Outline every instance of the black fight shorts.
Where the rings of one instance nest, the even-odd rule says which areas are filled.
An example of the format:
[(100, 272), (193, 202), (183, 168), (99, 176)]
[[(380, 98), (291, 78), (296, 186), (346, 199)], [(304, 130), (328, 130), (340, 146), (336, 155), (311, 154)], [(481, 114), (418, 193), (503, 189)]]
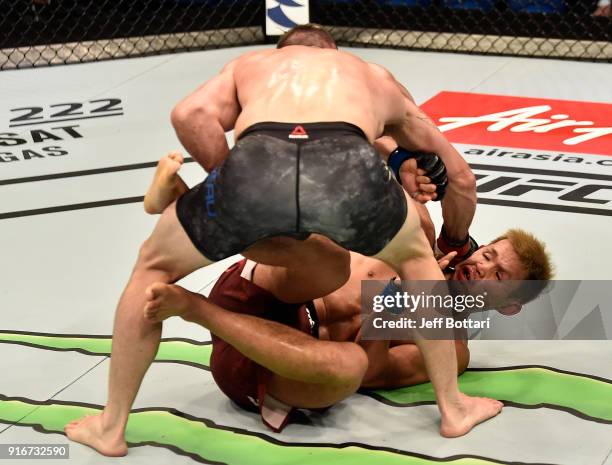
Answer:
[(304, 239), (313, 233), (324, 235), (346, 249), (371, 256), (382, 250), (401, 228), (406, 218), (407, 206), (402, 188), (358, 127), (350, 123), (258, 123), (245, 130), (223, 164), (211, 172), (204, 181), (179, 198), (176, 209), (179, 220), (195, 246), (207, 259), (217, 261), (241, 252), (261, 239), (281, 235)]

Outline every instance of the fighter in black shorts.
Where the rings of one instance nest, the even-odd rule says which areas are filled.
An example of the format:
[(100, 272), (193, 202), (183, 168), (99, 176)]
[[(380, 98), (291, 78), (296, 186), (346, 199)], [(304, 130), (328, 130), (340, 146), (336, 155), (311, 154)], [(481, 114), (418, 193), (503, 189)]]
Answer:
[(298, 125), (283, 123), (258, 123), (244, 130), (224, 164), (212, 171), (204, 182), (183, 195), (177, 202), (177, 216), (193, 243), (205, 257), (217, 261), (240, 252), (262, 239), (280, 235), (303, 239), (314, 233), (322, 234), (346, 249), (366, 255), (375, 255), (396, 235), (406, 219), (406, 201), (401, 187), (394, 181), (392, 173), (358, 127), (347, 123), (307, 123)]
[[(132, 404), (144, 376), (155, 355), (161, 336), (161, 322), (166, 316), (154, 304), (155, 292), (240, 247), (249, 247), (241, 253), (257, 262), (291, 269), (315, 261), (325, 272), (315, 272), (284, 301), (298, 302), (324, 295), (343, 284), (350, 274), (349, 252), (336, 244), (359, 247), (390, 265), (401, 277), (430, 280), (444, 279), (422, 230), (417, 213), (411, 210), (409, 197), (401, 204), (400, 186), (394, 184), (368, 144), (387, 133), (405, 148), (436, 153), (445, 161), (457, 152), (413, 103), (388, 70), (336, 49), (332, 36), (318, 28), (308, 27), (288, 32), (277, 49), (252, 51), (227, 64), (221, 72), (173, 109), (172, 119), (177, 135), (190, 154), (211, 174), (221, 166), (220, 183), (226, 176), (245, 181), (244, 186), (233, 185), (221, 199), (213, 198), (215, 210), (198, 207), (209, 216), (226, 211), (233, 215), (248, 215), (239, 202), (248, 201), (248, 209), (278, 209), (278, 221), (273, 215), (263, 216), (234, 230), (234, 218), (183, 228), (175, 204), (166, 208), (150, 237), (142, 245), (137, 262), (116, 311), (111, 358), (108, 402), (102, 413), (66, 425), (68, 438), (88, 445), (106, 455), (126, 455), (125, 429)], [(475, 425), (500, 413), (502, 405), (494, 400), (467, 397), (458, 391), (455, 349), (451, 342), (422, 340), (416, 341), (426, 360), (441, 413), (441, 435), (463, 436)], [(250, 126), (267, 121), (287, 122), (343, 122), (358, 126), (366, 137), (344, 136), (354, 143), (339, 146), (336, 137), (319, 139), (300, 146), (265, 136), (245, 135), (244, 146), (251, 149), (229, 151), (225, 131), (234, 130), (238, 139)], [(224, 161), (247, 156), (260, 156), (272, 174), (266, 187), (255, 174), (228, 169)], [(315, 196), (321, 190), (341, 205), (338, 219), (326, 216), (325, 207), (336, 207), (327, 201), (315, 207), (303, 194), (310, 182)], [(350, 173), (340, 183), (329, 177), (326, 184), (309, 176), (325, 176), (330, 164), (320, 169), (309, 161), (322, 160), (325, 155), (335, 160), (333, 169)], [(277, 230), (301, 235), (319, 231), (304, 241), (273, 235)], [(385, 215), (398, 207), (403, 214), (399, 225)], [(285, 172), (274, 167), (278, 159), (296, 163)], [(217, 239), (226, 234), (220, 244), (198, 242), (211, 234)], [(218, 203), (232, 202), (231, 192), (241, 196), (232, 206)], [(280, 152), (261, 149), (276, 142)], [(361, 237), (377, 244), (368, 251)], [(344, 204), (348, 199), (361, 207), (360, 211)], [(258, 163), (248, 160), (248, 170)]]

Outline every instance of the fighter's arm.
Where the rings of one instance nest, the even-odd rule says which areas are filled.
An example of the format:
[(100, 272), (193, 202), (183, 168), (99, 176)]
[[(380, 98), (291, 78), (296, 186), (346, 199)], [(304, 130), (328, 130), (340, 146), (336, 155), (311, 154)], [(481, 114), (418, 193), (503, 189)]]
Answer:
[(233, 129), (235, 123), (241, 110), (237, 95), (237, 91), (234, 76), (234, 69), (239, 58), (227, 64), (218, 75), (208, 81), (176, 105), (171, 114), (171, 120), (179, 139), (185, 148), (200, 165), (208, 172), (221, 164), (229, 152), (229, 148), (224, 132)]
[(399, 145), (409, 150), (414, 150), (436, 153), (442, 160), (446, 167), (449, 182), (444, 200), (442, 202), (442, 209), (445, 231), (452, 239), (459, 240), (466, 238), (476, 209), (476, 187), (475, 178), (469, 166), (463, 158), (438, 129), (435, 124), (419, 107), (415, 105), (410, 94), (401, 84), (396, 83), (402, 95), (405, 108), (404, 117), (398, 122), (385, 127), (385, 135), (391, 136)]
[[(427, 175), (426, 171), (418, 167), (417, 161), (414, 157), (401, 163), (399, 170), (399, 179), (406, 192), (418, 203), (423, 204), (435, 199), (437, 186), (433, 182)], [(373, 145), (379, 154), (387, 163), (391, 152), (399, 150), (397, 143), (390, 137), (384, 136), (375, 140)]]

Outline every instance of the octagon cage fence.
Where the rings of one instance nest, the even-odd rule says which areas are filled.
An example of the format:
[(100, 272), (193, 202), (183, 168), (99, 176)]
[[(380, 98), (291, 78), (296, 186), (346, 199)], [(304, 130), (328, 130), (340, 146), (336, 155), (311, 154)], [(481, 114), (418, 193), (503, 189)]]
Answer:
[[(598, 8), (598, 0), (309, 0), (310, 21), (325, 26), (342, 46), (379, 47), (452, 52), (541, 57), (608, 62), (612, 61), (612, 17), (594, 14)], [(267, 43), (273, 40), (264, 33), (265, 14), (271, 7), (262, 0), (0, 0), (0, 66), (1, 70), (104, 60), (108, 59)], [(303, 4), (306, 0), (277, 0), (272, 8), (289, 8)]]

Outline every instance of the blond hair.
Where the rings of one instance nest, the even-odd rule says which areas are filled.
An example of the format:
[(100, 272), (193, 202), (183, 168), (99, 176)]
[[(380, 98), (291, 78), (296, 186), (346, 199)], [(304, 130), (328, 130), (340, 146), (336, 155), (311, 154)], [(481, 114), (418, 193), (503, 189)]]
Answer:
[(518, 290), (517, 295), (524, 304), (534, 299), (546, 288), (546, 282), (552, 279), (554, 275), (554, 268), (544, 242), (538, 239), (532, 234), (517, 228), (507, 230), (503, 235), (502, 235), (493, 240), (492, 243), (498, 242), (502, 240), (508, 240), (511, 244), (518, 257), (521, 264), (526, 272), (526, 280), (537, 281), (541, 283), (527, 283)]

